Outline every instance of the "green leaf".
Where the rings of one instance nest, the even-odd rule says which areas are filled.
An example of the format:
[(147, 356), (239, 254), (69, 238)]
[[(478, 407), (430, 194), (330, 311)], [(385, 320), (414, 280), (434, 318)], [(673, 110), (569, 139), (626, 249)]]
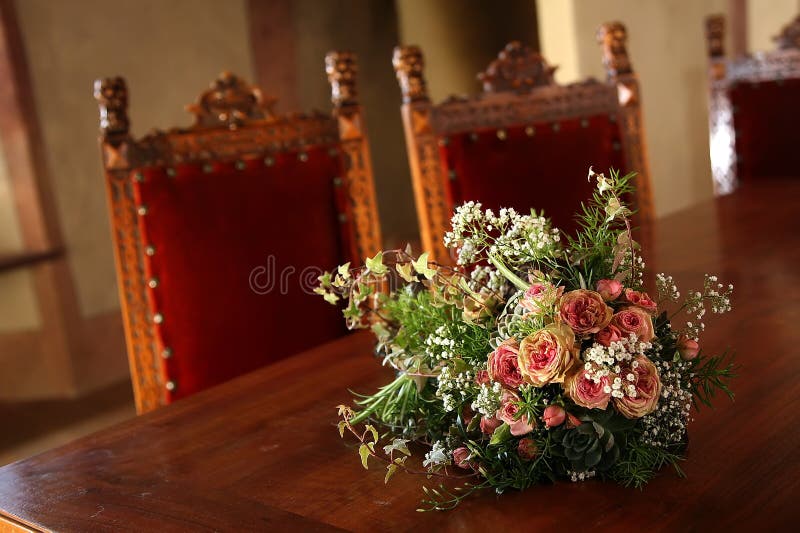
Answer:
[(350, 262), (340, 265), (337, 269), (339, 275), (344, 279), (348, 279), (351, 277), (349, 269), (350, 267)]
[(389, 464), (387, 467), (387, 472), (385, 476), (385, 484), (388, 484), (388, 482), (398, 469), (398, 466), (395, 464)]
[(370, 451), (368, 447), (363, 443), (359, 448), (359, 456), (360, 454), (362, 464), (365, 469), (368, 469), (368, 459), (370, 455)]
[(430, 281), (436, 274), (436, 270), (428, 267), (428, 253), (426, 252), (421, 254), (417, 260), (412, 263), (415, 271), (423, 276)]
[(364, 428), (371, 433), (373, 437), (373, 442), (377, 442), (378, 438), (378, 433), (376, 429), (373, 425), (367, 424)]
[(380, 275), (388, 272), (388, 270), (382, 262), (383, 256), (383, 252), (379, 252), (372, 258), (368, 258), (364, 261), (369, 272)]
[(416, 280), (416, 279), (412, 272), (412, 267), (411, 263), (403, 263), (405, 264), (398, 263), (395, 267), (398, 273), (404, 280), (408, 282), (412, 282)]
[(344, 432), (346, 428), (346, 422), (344, 421), (340, 421), (338, 424), (339, 434), (340, 432), (340, 437), (344, 438)]
[(340, 299), (339, 296), (334, 293), (328, 292), (323, 295), (323, 298), (329, 303), (335, 305), (338, 301)]
[(494, 445), (502, 443), (509, 440), (512, 437), (510, 427), (507, 423), (504, 423), (496, 429), (492, 435), (490, 441), (490, 445)]

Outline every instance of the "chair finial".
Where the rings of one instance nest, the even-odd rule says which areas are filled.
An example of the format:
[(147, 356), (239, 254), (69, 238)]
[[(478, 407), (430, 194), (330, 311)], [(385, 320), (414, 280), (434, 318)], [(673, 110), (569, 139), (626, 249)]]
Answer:
[(113, 78), (97, 79), (94, 83), (94, 97), (98, 103), (100, 115), (100, 129), (105, 140), (112, 142), (128, 135), (130, 126), (127, 112), (128, 102), (128, 93), (125, 80), (121, 77), (111, 77)]
[(518, 41), (511, 41), (499, 53), (496, 59), (491, 62), (484, 72), (478, 73), (478, 78), (483, 84), (483, 92), (523, 91), (527, 91), (535, 87), (553, 85), (555, 81), (553, 75), (557, 68), (549, 65), (542, 55)]
[(331, 86), (331, 100), (335, 108), (338, 109), (349, 106), (358, 105), (357, 76), (357, 63), (355, 54), (348, 51), (331, 51), (325, 55), (325, 66), (328, 79)]
[(394, 48), (393, 60), (393, 64), (400, 86), (404, 103), (409, 103), (415, 101), (425, 101), (429, 100), (424, 74), (424, 58), (421, 49), (417, 46), (399, 46)]
[(779, 35), (772, 38), (776, 42), (778, 50), (795, 49), (800, 49), (800, 14), (795, 19), (785, 26), (782, 29)]
[(621, 75), (634, 73), (633, 71), (626, 48), (627, 36), (627, 30), (621, 22), (615, 21), (601, 25), (597, 32), (597, 42), (602, 45), (603, 53), (603, 63), (606, 69), (607, 75), (609, 80), (614, 79)]
[(724, 47), (725, 19), (723, 15), (718, 14), (709, 16), (705, 19), (706, 33), (706, 37), (709, 57), (713, 59), (721, 58), (725, 56)]

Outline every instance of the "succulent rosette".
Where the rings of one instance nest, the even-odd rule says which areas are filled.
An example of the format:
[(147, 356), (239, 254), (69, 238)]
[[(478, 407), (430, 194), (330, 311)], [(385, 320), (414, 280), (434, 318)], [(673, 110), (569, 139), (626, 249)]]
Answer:
[[(590, 173), (598, 187), (578, 216), (580, 231), (575, 235), (563, 234), (541, 213), (520, 214), (513, 209), (489, 210), (472, 201), (457, 208), (445, 241), (459, 264), (449, 267), (407, 250), (385, 251), (365, 260), (363, 268), (345, 265), (321, 277), (317, 291), (330, 303), (342, 303), (349, 328), (370, 328), (377, 338), (376, 355), (397, 373), (395, 379), (372, 394), (358, 396), (355, 407), (340, 406), (339, 432), (356, 439), (363, 467), (385, 466), (387, 482), (398, 471), (459, 482), (459, 491), (429, 490), (425, 509), (450, 509), (474, 491), (487, 488), (500, 492), (558, 480), (575, 482), (596, 478), (640, 487), (664, 465), (677, 465), (683, 456), (691, 411), (709, 403), (716, 389), (731, 394), (727, 384), (735, 369), (728, 354), (706, 355), (700, 343), (707, 308), (717, 314), (729, 311), (732, 288), (707, 275), (702, 290), (689, 291), (683, 300), (670, 275), (657, 274), (655, 287), (645, 287), (645, 263), (631, 232), (631, 213), (622, 199), (632, 197), (632, 175)], [(418, 461), (412, 454), (411, 440), (427, 451)]]

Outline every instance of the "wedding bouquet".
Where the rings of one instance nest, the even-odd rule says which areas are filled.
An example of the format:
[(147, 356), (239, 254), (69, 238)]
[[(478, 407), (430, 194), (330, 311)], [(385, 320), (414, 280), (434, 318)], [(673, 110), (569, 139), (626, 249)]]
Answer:
[[(611, 170), (608, 177), (589, 171), (589, 179), (597, 182), (596, 191), (577, 217), (580, 227), (574, 236), (562, 234), (541, 214), (523, 215), (512, 209), (483, 210), (480, 203), (469, 202), (456, 209), (445, 243), (457, 256), (456, 268), (439, 265), (401, 250), (381, 252), (356, 270), (346, 264), (321, 277), (317, 292), (331, 303), (345, 303), (344, 315), (349, 329), (370, 328), (377, 338), (376, 354), (396, 372), (396, 379), (369, 396), (356, 395), (355, 408), (339, 405), (339, 431), (356, 437), (363, 466), (382, 462), (386, 469), (386, 483), (398, 470), (442, 479), (438, 487), (426, 488), (425, 509), (450, 509), (475, 490), (493, 488), (497, 493), (561, 479), (579, 481), (597, 477), (640, 488), (663, 466), (672, 465), (679, 474), (692, 409), (709, 403), (718, 389), (733, 397), (727, 383), (734, 371), (730, 353), (710, 357), (700, 350), (699, 340), (707, 307), (719, 314), (730, 311), (732, 287), (707, 274), (701, 291), (690, 291), (683, 301), (670, 275), (655, 276), (656, 299), (645, 293), (645, 266), (631, 232), (630, 212), (623, 200), (632, 193), (631, 178)], [(421, 463), (409, 460), (414, 450), (427, 450)], [(679, 314), (688, 320), (676, 327)]]

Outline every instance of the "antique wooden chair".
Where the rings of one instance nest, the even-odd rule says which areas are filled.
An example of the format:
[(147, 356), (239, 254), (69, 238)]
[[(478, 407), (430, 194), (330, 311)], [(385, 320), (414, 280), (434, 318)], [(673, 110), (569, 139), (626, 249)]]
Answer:
[(544, 209), (558, 227), (568, 231), (576, 229), (573, 215), (591, 194), (593, 185), (586, 179), (590, 164), (597, 171), (607, 172), (609, 167), (638, 172), (635, 202), (642, 236), (648, 234), (652, 210), (651, 190), (644, 146), (639, 86), (626, 52), (626, 30), (621, 23), (604, 24), (596, 35), (603, 48), (608, 82), (602, 83), (592, 79), (564, 86), (556, 84), (553, 78), (554, 67), (549, 66), (542, 56), (518, 42), (511, 42), (479, 77), (483, 84), (483, 93), (473, 97), (452, 97), (439, 104), (433, 104), (427, 94), (422, 51), (416, 46), (396, 47), (393, 61), (403, 97), (402, 113), (423, 246), (438, 262), (453, 262), (442, 243), (454, 207), (467, 200), (481, 201), (487, 208), (512, 207), (526, 213), (531, 208)]
[(706, 18), (706, 31), (709, 59), (709, 109), (710, 155), (715, 191), (719, 195), (733, 191), (740, 182), (766, 177), (800, 177), (800, 152), (797, 141), (797, 126), (800, 122), (800, 26), (799, 15), (775, 37), (778, 49), (731, 59), (725, 59), (724, 42), (724, 16), (717, 15)]
[(328, 53), (325, 67), (332, 87), (333, 114), (279, 115), (271, 111), (275, 103), (231, 73), (224, 73), (187, 110), (196, 116), (193, 127), (154, 132), (138, 140), (129, 134), (127, 87), (122, 77), (95, 81), (95, 96), (100, 106), (101, 143), (117, 264), (119, 287), (137, 408), (144, 412), (343, 334), (340, 312), (311, 293), (318, 275), (344, 261), (355, 261), (379, 251), (381, 242), (370, 159), (355, 82), (356, 62), (351, 53)]

